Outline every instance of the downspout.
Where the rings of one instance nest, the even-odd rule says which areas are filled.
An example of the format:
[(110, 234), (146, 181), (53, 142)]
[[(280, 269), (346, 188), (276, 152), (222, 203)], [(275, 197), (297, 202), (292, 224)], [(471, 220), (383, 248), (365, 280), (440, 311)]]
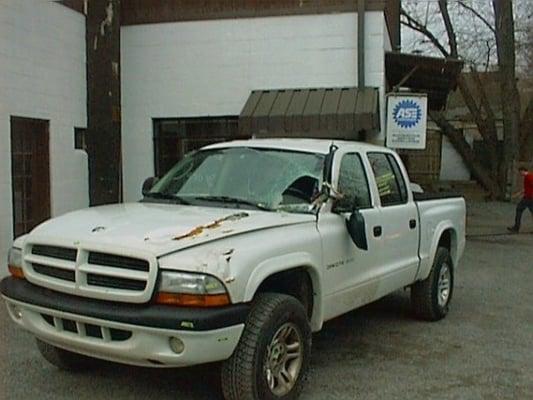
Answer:
[(357, 29), (358, 27), (357, 39), (358, 43), (357, 54), (357, 66), (358, 88), (361, 89), (365, 87), (365, 41), (364, 37), (365, 27), (365, 0), (358, 0), (357, 8), (358, 18), (358, 22)]

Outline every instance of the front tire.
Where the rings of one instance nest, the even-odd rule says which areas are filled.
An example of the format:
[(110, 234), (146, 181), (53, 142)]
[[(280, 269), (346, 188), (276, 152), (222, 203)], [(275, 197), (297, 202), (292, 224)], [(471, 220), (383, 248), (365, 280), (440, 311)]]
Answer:
[(252, 306), (240, 341), (232, 357), (223, 363), (221, 376), (223, 393), (226, 400), (283, 400), (296, 399), (301, 392), (309, 367), (312, 335), (305, 309), (297, 299), (288, 295), (272, 293), (264, 293), (258, 295)]
[(61, 370), (73, 372), (79, 372), (92, 369), (96, 365), (96, 360), (89, 357), (68, 351), (54, 346), (38, 339), (36, 339), (37, 348), (41, 354), (48, 362)]
[(436, 321), (445, 317), (449, 310), (449, 305), (452, 298), (453, 291), (454, 277), (452, 261), (448, 249), (442, 247), (438, 247), (431, 272), (428, 278), (422, 281), (414, 283), (411, 287), (411, 302), (414, 313), (418, 318), (429, 321)]

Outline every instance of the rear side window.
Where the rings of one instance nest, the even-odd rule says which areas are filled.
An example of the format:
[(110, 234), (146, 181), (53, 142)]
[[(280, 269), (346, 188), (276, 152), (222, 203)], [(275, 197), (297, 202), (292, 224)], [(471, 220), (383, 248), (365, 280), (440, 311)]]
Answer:
[(343, 156), (340, 167), (338, 189), (343, 196), (343, 198), (337, 201), (335, 209), (339, 212), (351, 212), (355, 208), (359, 209), (371, 207), (371, 202), (367, 177), (360, 157), (357, 153), (350, 153)]
[(382, 206), (387, 206), (401, 204), (407, 202), (407, 194), (406, 185), (398, 165), (396, 161), (392, 155), (384, 153), (369, 153), (368, 156), (374, 174), (380, 197)]

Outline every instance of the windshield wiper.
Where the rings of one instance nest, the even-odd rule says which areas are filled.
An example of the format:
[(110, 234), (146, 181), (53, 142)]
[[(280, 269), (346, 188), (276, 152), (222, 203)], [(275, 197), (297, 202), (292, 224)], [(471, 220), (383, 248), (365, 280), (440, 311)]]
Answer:
[(229, 196), (196, 196), (195, 198), (196, 200), (213, 202), (228, 203), (238, 204), (251, 206), (258, 209), (266, 211), (274, 211), (273, 209), (263, 204), (240, 198), (237, 198)]
[(144, 195), (144, 197), (155, 199), (172, 200), (179, 202), (180, 204), (189, 205), (190, 203), (186, 201), (181, 197), (170, 193), (158, 192), (149, 192)]

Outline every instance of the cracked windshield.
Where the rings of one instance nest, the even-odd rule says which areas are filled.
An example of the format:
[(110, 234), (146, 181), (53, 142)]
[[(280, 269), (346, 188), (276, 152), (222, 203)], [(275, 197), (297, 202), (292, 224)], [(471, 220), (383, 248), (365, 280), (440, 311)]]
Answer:
[(252, 208), (275, 211), (280, 210), (292, 212), (310, 212), (312, 208), (311, 204), (319, 192), (322, 181), (323, 166), (325, 156), (321, 154), (240, 147), (208, 150), (191, 153), (173, 167), (153, 188), (145, 197), (174, 200), (183, 204), (208, 205), (212, 204), (218, 206), (222, 203), (228, 204), (229, 207)]

